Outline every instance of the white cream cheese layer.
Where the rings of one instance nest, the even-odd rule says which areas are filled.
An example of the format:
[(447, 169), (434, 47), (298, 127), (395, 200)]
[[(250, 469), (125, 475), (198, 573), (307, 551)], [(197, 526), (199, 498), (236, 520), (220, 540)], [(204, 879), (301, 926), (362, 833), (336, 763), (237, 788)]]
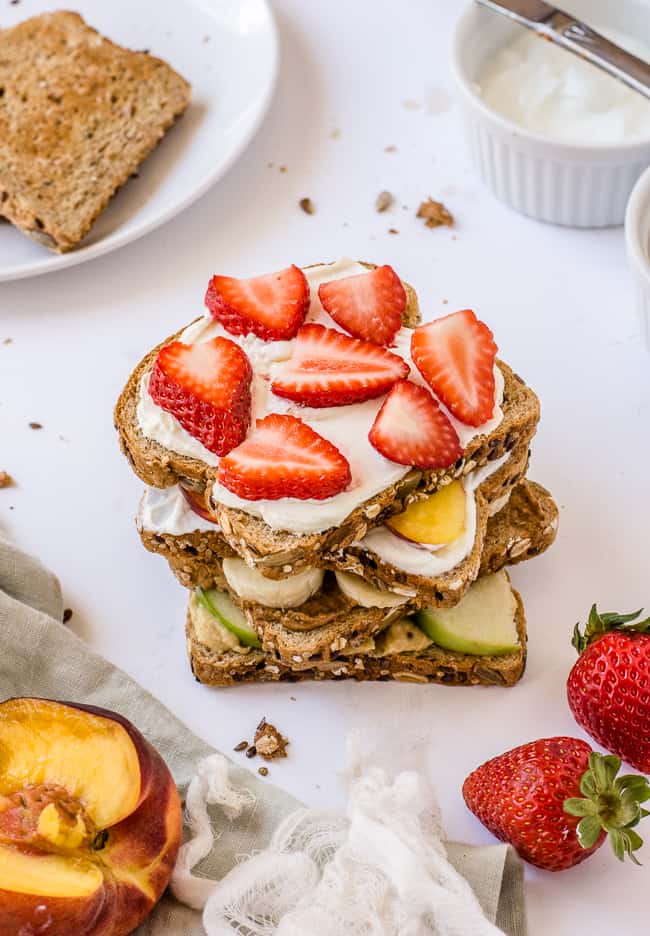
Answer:
[(476, 505), (475, 492), (479, 485), (502, 466), (509, 457), (509, 453), (500, 458), (471, 473), (461, 480), (466, 494), (464, 532), (451, 543), (441, 546), (432, 545), (426, 546), (413, 544), (398, 536), (384, 525), (371, 530), (357, 546), (374, 554), (384, 562), (411, 574), (432, 577), (441, 575), (452, 570), (471, 553), (476, 534)]
[(136, 520), (138, 529), (159, 534), (165, 534), (181, 536), (195, 532), (220, 532), (219, 526), (215, 523), (209, 522), (194, 511), (189, 505), (178, 486), (174, 486), (165, 489), (147, 488), (141, 499)]
[[(220, 335), (238, 343), (247, 353), (255, 375), (252, 387), (252, 428), (256, 420), (272, 412), (292, 414), (300, 418), (339, 449), (349, 462), (352, 479), (348, 489), (325, 500), (300, 500), (292, 498), (252, 501), (242, 499), (216, 482), (212, 494), (215, 501), (247, 512), (264, 520), (272, 529), (289, 531), (301, 534), (321, 532), (342, 523), (358, 506), (401, 479), (411, 469), (384, 458), (369, 442), (368, 433), (385, 397), (352, 405), (319, 409), (304, 407), (274, 395), (270, 389), (272, 380), (280, 373), (291, 354), (293, 341), (266, 342), (254, 336), (232, 336), (208, 314), (184, 330), (180, 339), (186, 343), (205, 341)], [(175, 418), (156, 405), (148, 393), (149, 374), (142, 377), (137, 413), (138, 422), (143, 435), (180, 454), (196, 457), (213, 466), (220, 460), (183, 429)], [(351, 260), (343, 259), (333, 264), (325, 264), (305, 269), (311, 292), (311, 305), (306, 319), (343, 332), (323, 309), (317, 294), (318, 286), (323, 282), (367, 272), (363, 266)], [(464, 448), (475, 435), (491, 433), (502, 421), (503, 376), (495, 366), (495, 406), (492, 418), (483, 426), (476, 428), (464, 425), (448, 414)], [(391, 349), (405, 359), (411, 368), (410, 379), (414, 382), (426, 386), (410, 357), (411, 329), (401, 328)]]

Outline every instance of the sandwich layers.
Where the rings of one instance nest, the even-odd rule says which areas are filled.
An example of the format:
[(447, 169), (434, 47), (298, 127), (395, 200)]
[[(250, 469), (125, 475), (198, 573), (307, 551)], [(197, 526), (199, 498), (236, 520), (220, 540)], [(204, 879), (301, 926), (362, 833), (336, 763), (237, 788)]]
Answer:
[(296, 267), (250, 280), (213, 276), (205, 298), (209, 312), (147, 355), (131, 376), (117, 404), (115, 418), (123, 452), (147, 485), (136, 523), (144, 546), (164, 556), (179, 581), (191, 591), (186, 625), (190, 661), (197, 679), (219, 686), (248, 680), (337, 679), (409, 679), (415, 682), (513, 685), (525, 669), (526, 626), (523, 605), (503, 567), (544, 552), (556, 537), (557, 509), (546, 489), (526, 480), (530, 446), (539, 418), (538, 398), (506, 364), (498, 360), (491, 332), (471, 311), (458, 312), (420, 327), (417, 295), (392, 269), (344, 260), (300, 270)]

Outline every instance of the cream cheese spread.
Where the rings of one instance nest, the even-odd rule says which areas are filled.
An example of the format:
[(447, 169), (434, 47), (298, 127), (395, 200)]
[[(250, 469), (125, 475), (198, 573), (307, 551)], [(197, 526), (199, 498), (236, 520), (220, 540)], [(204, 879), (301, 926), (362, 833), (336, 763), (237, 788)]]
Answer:
[[(549, 138), (570, 143), (601, 144), (611, 145), (650, 138), (650, 102), (640, 94), (574, 54), (526, 30), (522, 30), (520, 36), (496, 53), (479, 77), (479, 91), (485, 103), (495, 111), (527, 129)], [(650, 63), (650, 47), (642, 42), (595, 27), (600, 32)]]
[(147, 488), (140, 501), (136, 522), (139, 529), (154, 533), (180, 536), (198, 532), (221, 532), (218, 524), (208, 521), (194, 511), (189, 505), (178, 486), (174, 486), (165, 489)]

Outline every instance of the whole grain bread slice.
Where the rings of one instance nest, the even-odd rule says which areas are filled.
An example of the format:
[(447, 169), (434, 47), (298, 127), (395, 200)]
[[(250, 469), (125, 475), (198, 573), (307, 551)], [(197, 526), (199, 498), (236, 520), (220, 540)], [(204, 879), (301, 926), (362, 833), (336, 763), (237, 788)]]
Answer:
[[(228, 592), (258, 634), (266, 655), (295, 669), (309, 669), (317, 663), (345, 662), (356, 646), (362, 649), (368, 641), (395, 621), (431, 604), (422, 595), (409, 599), (401, 606), (389, 609), (365, 608), (355, 605), (340, 592), (331, 573), (327, 573), (324, 588), (298, 609), (279, 610), (242, 600), (229, 586), (219, 564), (214, 566), (210, 585)], [(483, 552), (485, 557), (455, 603), (459, 602), (477, 576), (494, 573), (507, 565), (541, 553), (552, 544), (557, 528), (557, 509), (546, 489), (525, 480), (515, 487), (508, 502), (499, 513), (490, 519)]]
[(552, 545), (556, 537), (559, 521), (558, 507), (547, 489), (535, 482), (527, 480), (513, 488), (504, 507), (491, 517), (488, 524), (489, 533), (484, 544), (480, 574), (487, 574), (498, 571), (504, 564), (513, 565), (538, 556)]
[[(160, 348), (178, 337), (178, 332), (156, 348), (136, 367), (118, 401), (115, 412), (115, 425), (119, 435), (121, 448), (138, 476), (153, 487), (166, 487), (179, 483), (206, 497), (224, 538), (235, 552), (251, 566), (270, 578), (280, 578), (318, 564), (324, 551), (333, 554), (362, 539), (368, 530), (379, 525), (391, 514), (403, 510), (407, 500), (434, 491), (439, 487), (509, 453), (516, 447), (527, 448), (535, 432), (540, 413), (538, 398), (504, 362), (497, 362), (504, 378), (503, 421), (493, 433), (476, 436), (467, 446), (462, 457), (450, 468), (431, 471), (410, 470), (402, 479), (359, 506), (339, 525), (320, 533), (302, 534), (274, 530), (263, 521), (244, 511), (215, 502), (209, 495), (215, 476), (215, 469), (199, 459), (177, 454), (143, 435), (138, 423), (137, 412), (141, 382), (152, 367)], [(418, 302), (414, 290), (405, 282), (407, 297), (404, 324), (414, 328), (419, 322)]]
[[(451, 606), (458, 602), (478, 573), (488, 522), (490, 504), (499, 499), (523, 478), (526, 472), (529, 453), (527, 446), (513, 450), (508, 460), (490, 477), (483, 482), (474, 497), (476, 502), (476, 535), (469, 555), (447, 573), (431, 577), (410, 574), (381, 562), (377, 556), (367, 549), (352, 547), (342, 551), (315, 557), (314, 566), (332, 570), (349, 571), (361, 576), (377, 587), (395, 592), (428, 605)], [(186, 587), (220, 587), (223, 579), (219, 560), (237, 555), (219, 532), (206, 531), (177, 535), (158, 533), (144, 529), (140, 522), (139, 529), (142, 542), (149, 551), (162, 554), (168, 561), (175, 574)], [(321, 624), (345, 619), (352, 607), (339, 590), (330, 588), (299, 607), (282, 612), (286, 626), (293, 630), (308, 630), (313, 628), (315, 615)], [(377, 621), (383, 620), (383, 615), (376, 613)], [(322, 605), (325, 593), (328, 601)]]
[(524, 609), (521, 597), (513, 588), (516, 605), (516, 622), (520, 645), (519, 651), (502, 656), (473, 656), (445, 650), (434, 645), (420, 652), (403, 652), (383, 657), (361, 652), (345, 658), (316, 661), (313, 665), (298, 669), (262, 651), (252, 650), (246, 654), (216, 652), (198, 639), (190, 601), (186, 624), (187, 647), (192, 671), (197, 680), (210, 685), (224, 687), (236, 685), (243, 682), (263, 682), (354, 679), (358, 681), (375, 681), (398, 680), (423, 684), (434, 683), (449, 685), (488, 685), (513, 686), (521, 677), (525, 668), (527, 635)]
[(0, 214), (29, 236), (59, 253), (73, 249), (82, 239), (120, 186), (124, 184), (190, 103), (190, 85), (165, 62), (145, 52), (135, 52), (116, 45), (86, 24), (78, 13), (61, 11), (39, 15), (0, 32)]

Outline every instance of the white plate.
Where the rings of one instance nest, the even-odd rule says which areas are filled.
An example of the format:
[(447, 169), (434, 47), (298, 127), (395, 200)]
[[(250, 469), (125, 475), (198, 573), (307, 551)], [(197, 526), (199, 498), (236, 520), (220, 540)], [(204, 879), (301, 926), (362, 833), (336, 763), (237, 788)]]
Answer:
[[(187, 112), (140, 167), (139, 176), (131, 180), (119, 191), (78, 250), (58, 256), (30, 239), (8, 223), (0, 222), (0, 281), (32, 276), (74, 265), (119, 248), (163, 224), (198, 198), (229, 168), (253, 136), (269, 104), (277, 69), (277, 39), (274, 21), (266, 0), (80, 0), (64, 6), (80, 13), (88, 23), (119, 44), (135, 49), (146, 49), (165, 60), (192, 84), (192, 100)], [(36, 14), (61, 8), (61, 3), (33, 0), (14, 5), (3, 4), (0, 27), (7, 27)]]

